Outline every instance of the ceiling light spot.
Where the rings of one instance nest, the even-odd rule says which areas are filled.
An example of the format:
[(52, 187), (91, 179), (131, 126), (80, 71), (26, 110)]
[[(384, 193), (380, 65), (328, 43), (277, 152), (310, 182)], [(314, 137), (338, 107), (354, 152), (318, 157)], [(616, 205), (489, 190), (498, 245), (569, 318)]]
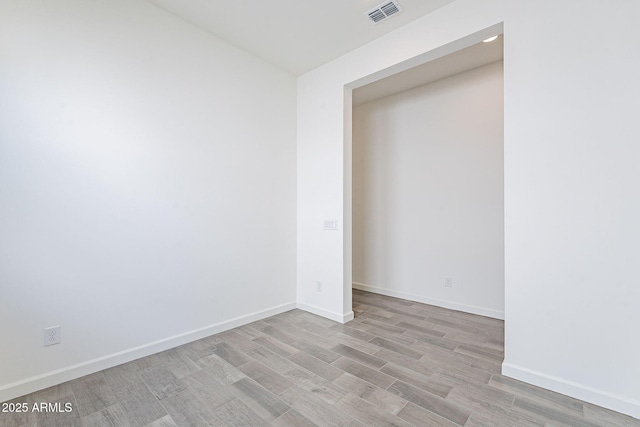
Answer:
[(485, 43), (489, 43), (495, 41), (498, 37), (498, 35), (494, 36), (493, 36), (482, 41)]

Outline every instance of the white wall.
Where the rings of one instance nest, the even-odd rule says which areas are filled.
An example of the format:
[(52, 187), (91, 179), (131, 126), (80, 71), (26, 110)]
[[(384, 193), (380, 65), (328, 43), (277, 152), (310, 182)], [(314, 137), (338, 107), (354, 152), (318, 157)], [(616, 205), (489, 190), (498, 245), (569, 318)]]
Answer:
[[(499, 318), (504, 316), (503, 117), (503, 74), (501, 61), (353, 108), (353, 270), (354, 287), (366, 290)], [(453, 278), (453, 287), (444, 287), (445, 276)]]
[[(640, 324), (640, 291), (636, 276), (640, 254), (640, 201), (637, 194), (640, 129), (637, 124), (640, 65), (637, 54), (637, 42), (640, 38), (640, 3), (633, 0), (603, 1), (558, 1), (458, 0), (332, 62), (298, 78), (298, 300), (323, 310), (348, 315), (351, 303), (347, 293), (351, 268), (350, 228), (331, 235), (321, 231), (320, 216), (347, 218), (352, 210), (345, 196), (350, 190), (348, 153), (351, 149), (345, 107), (344, 87), (355, 87), (469, 45), (504, 27), (505, 37), (504, 60), (505, 126), (504, 155), (505, 205), (505, 285), (506, 357), (503, 367), (505, 374), (640, 418), (640, 343), (634, 338), (635, 325)], [(314, 284), (318, 277), (326, 277), (324, 293), (315, 293)]]
[[(191, 26), (141, 0), (0, 2), (0, 326), (0, 401), (95, 370), (173, 346), (263, 316), (295, 307), (296, 177), (295, 125), (296, 78)], [(43, 328), (53, 325), (62, 326), (62, 345), (43, 348)]]

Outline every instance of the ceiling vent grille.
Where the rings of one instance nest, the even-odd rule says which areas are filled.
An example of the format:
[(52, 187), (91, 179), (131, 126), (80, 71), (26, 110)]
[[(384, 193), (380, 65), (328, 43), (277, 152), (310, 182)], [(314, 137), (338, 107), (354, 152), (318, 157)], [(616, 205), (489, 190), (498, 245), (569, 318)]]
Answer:
[(377, 24), (393, 15), (398, 13), (403, 10), (401, 6), (394, 0), (388, 1), (381, 4), (375, 8), (365, 13), (365, 14), (369, 19), (372, 23)]

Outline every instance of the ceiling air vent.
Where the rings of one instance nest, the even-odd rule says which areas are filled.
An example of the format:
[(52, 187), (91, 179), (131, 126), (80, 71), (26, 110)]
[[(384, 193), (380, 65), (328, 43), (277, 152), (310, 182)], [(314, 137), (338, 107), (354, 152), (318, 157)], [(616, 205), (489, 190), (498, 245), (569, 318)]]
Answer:
[(381, 4), (375, 8), (365, 13), (368, 17), (372, 23), (376, 24), (403, 10), (401, 6), (395, 1), (388, 1)]

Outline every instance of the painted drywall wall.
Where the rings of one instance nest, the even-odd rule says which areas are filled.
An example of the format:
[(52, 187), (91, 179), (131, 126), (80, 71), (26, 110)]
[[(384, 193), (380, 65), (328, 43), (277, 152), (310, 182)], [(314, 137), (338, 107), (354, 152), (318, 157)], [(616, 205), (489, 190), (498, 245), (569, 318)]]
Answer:
[[(482, 1), (458, 0), (371, 43), (298, 78), (298, 301), (316, 305), (321, 310), (348, 314), (351, 303), (346, 291), (351, 273), (350, 228), (331, 235), (321, 230), (321, 217), (338, 217), (347, 225), (351, 211), (346, 194), (350, 191), (348, 154), (351, 150), (344, 91), (473, 44), (504, 28), (505, 35), (504, 54), (505, 131), (504, 152), (505, 208), (505, 281), (506, 357), (502, 368), (505, 374), (640, 418), (640, 344), (629, 332), (640, 323), (640, 288), (636, 282), (640, 235), (640, 199), (636, 196), (640, 173), (636, 160), (640, 157), (640, 129), (637, 124), (640, 65), (636, 55), (640, 29), (635, 23), (640, 16), (640, 3), (628, 0), (614, 2), (569, 0), (532, 2), (500, 0)], [(315, 291), (314, 282), (324, 276), (325, 286), (321, 294)]]
[[(354, 107), (353, 115), (353, 286), (361, 289), (498, 318), (504, 317), (503, 115), (503, 82), (502, 61), (491, 64), (394, 95)], [(445, 287), (445, 277), (452, 278), (452, 287)]]
[[(296, 197), (295, 140), (296, 78), (142, 1), (89, 2), (81, 0), (44, 1), (0, 2), (0, 315), (0, 401), (45, 386), (194, 339), (295, 306)], [(43, 348), (43, 328), (54, 325), (62, 327), (62, 344)]]

